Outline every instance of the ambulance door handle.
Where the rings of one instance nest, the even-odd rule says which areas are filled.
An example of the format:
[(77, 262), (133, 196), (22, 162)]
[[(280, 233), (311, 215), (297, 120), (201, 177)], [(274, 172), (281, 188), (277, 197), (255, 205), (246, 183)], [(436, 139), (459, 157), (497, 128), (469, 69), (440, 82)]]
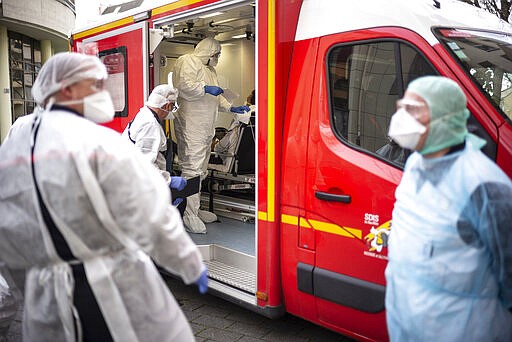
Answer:
[(351, 196), (349, 195), (340, 195), (328, 193), (326, 192), (316, 191), (315, 193), (315, 197), (321, 200), (337, 202), (346, 203), (350, 203), (351, 201)]

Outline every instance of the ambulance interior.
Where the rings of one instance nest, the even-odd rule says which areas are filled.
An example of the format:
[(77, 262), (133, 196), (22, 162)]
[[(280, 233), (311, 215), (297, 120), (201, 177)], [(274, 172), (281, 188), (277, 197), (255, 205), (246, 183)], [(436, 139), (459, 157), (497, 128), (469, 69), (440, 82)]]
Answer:
[[(220, 112), (215, 127), (215, 137), (212, 142), (212, 152), (208, 169), (208, 177), (202, 182), (201, 199), (201, 208), (216, 212), (219, 222), (206, 224), (208, 234), (189, 234), (200, 248), (209, 269), (209, 277), (215, 281), (210, 283), (210, 287), (225, 293), (227, 287), (240, 291), (234, 296), (254, 304), (256, 280), (255, 187), (255, 150), (257, 146), (255, 124), (256, 107), (251, 105), (251, 112), (241, 116), (225, 112)], [(255, 5), (251, 1), (243, 4), (226, 8), (220, 7), (206, 9), (187, 16), (165, 18), (154, 24), (156, 29), (162, 29), (165, 33), (163, 40), (154, 51), (155, 84), (172, 83), (172, 71), (177, 58), (184, 54), (193, 52), (195, 45), (205, 37), (213, 37), (221, 43), (222, 50), (216, 70), (220, 86), (236, 94), (234, 99), (227, 98), (235, 106), (246, 105), (250, 95), (255, 89)], [(176, 141), (171, 120), (167, 126), (169, 135)], [(178, 156), (174, 156), (174, 169), (179, 174)]]

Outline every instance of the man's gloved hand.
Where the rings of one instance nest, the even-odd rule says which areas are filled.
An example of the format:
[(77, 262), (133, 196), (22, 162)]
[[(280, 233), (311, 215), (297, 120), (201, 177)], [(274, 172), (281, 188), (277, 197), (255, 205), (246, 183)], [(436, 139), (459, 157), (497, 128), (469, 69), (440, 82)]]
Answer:
[(201, 274), (199, 278), (195, 283), (198, 287), (200, 293), (203, 294), (207, 292), (208, 288), (208, 282), (207, 269), (205, 269)]
[(176, 207), (183, 202), (183, 198), (181, 197), (174, 199), (174, 202), (173, 200), (172, 205)]
[(213, 86), (205, 85), (204, 87), (205, 93), (212, 94), (210, 95), (217, 96), (223, 93), (224, 92), (223, 89), (217, 86)]
[(235, 107), (231, 107), (230, 110), (231, 112), (239, 114), (245, 114), (245, 113), (250, 111), (250, 108), (247, 106), (239, 106)]
[(185, 179), (182, 177), (176, 176), (172, 176), (169, 184), (169, 188), (172, 189), (176, 189), (179, 191), (183, 190), (185, 187), (187, 183), (186, 179)]

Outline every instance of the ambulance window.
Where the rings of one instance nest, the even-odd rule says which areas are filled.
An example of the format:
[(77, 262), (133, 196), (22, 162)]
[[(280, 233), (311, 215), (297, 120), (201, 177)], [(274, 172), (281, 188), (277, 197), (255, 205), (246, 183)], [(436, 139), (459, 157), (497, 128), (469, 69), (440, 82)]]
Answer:
[(479, 87), (482, 92), (502, 115), (512, 124), (512, 35), (504, 32), (496, 32), (478, 31), (458, 29), (436, 29), (435, 33), (445, 47), (459, 63), (467, 73)]
[(109, 91), (114, 105), (115, 113), (115, 117), (125, 117), (128, 115), (127, 100), (127, 94), (126, 59), (126, 46), (119, 46), (121, 47), (100, 51), (99, 53), (99, 57), (106, 67), (108, 75), (108, 77), (105, 83), (105, 89)]
[(340, 140), (351, 145), (360, 150), (371, 153), (381, 159), (399, 166), (403, 166), (409, 153), (388, 139), (387, 132), (391, 115), (395, 112), (396, 101), (403, 96), (404, 90), (411, 81), (421, 76), (436, 73), (427, 60), (414, 49), (407, 44), (394, 41), (337, 46), (328, 53), (328, 76), (331, 114), (333, 130)]

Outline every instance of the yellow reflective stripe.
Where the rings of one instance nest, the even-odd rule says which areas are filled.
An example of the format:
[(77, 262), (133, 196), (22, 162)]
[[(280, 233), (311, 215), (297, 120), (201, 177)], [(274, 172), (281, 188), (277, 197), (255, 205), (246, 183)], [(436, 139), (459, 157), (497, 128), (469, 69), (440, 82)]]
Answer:
[(266, 212), (258, 211), (258, 219), (263, 221), (267, 221), (267, 214)]
[(267, 177), (267, 197), (268, 219), (269, 222), (274, 222), (275, 216), (275, 204), (274, 200), (275, 190), (275, 123), (275, 68), (275, 0), (268, 0), (268, 51), (267, 62), (268, 72), (267, 76), (268, 88), (268, 95), (267, 122), (268, 126), (267, 139), (268, 154)]
[(299, 217), (290, 215), (282, 214), (281, 217), (281, 222), (286, 224), (297, 225), (298, 225), (298, 218)]
[(304, 228), (312, 228), (311, 226), (306, 219), (301, 217), (300, 220), (300, 226)]
[(75, 40), (87, 36), (96, 34), (107, 30), (121, 26), (127, 24), (133, 23), (133, 18), (134, 17), (130, 16), (125, 18), (117, 20), (113, 22), (101, 25), (97, 27), (84, 31), (74, 34), (73, 37)]
[(344, 227), (334, 224), (320, 221), (312, 220), (308, 220), (311, 224), (315, 230), (317, 230), (337, 235), (348, 237), (362, 239), (362, 231), (354, 228)]
[[(303, 228), (312, 228), (319, 231), (325, 232), (336, 235), (343, 236), (351, 238), (355, 238), (362, 239), (362, 230), (359, 229), (341, 226), (334, 224), (321, 221), (313, 220), (308, 220), (302, 217), (291, 215), (281, 214), (281, 222), (286, 224), (295, 225), (299, 225)], [(261, 214), (266, 214), (259, 211), (259, 219), (263, 219)]]
[(171, 4), (161, 6), (156, 8), (152, 10), (152, 15), (156, 15), (169, 11), (185, 6), (186, 6), (200, 2), (205, 0), (181, 0), (174, 2)]

